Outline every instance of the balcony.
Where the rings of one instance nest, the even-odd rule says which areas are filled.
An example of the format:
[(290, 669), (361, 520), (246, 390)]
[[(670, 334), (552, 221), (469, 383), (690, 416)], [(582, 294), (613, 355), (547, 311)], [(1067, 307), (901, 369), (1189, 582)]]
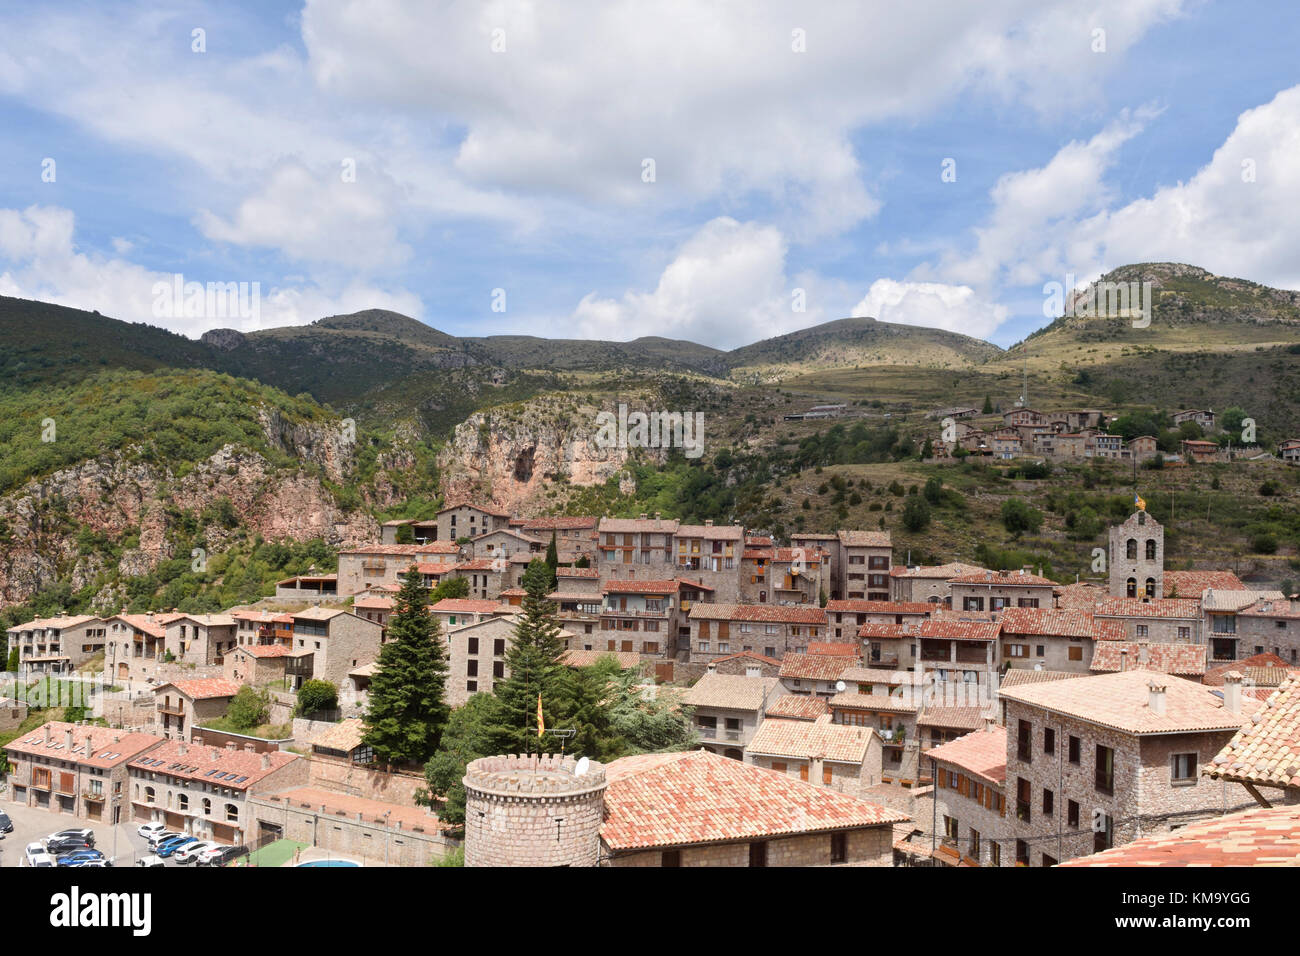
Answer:
[(705, 739), (717, 739), (717, 728), (708, 726), (698, 726), (697, 730), (700, 736)]
[(159, 703), (157, 706), (157, 713), (179, 717), (185, 717), (184, 707), (180, 704)]

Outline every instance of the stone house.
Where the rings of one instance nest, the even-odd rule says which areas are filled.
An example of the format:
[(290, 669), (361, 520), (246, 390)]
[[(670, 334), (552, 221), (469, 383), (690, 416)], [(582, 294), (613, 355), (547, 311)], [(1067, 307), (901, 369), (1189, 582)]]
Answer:
[(709, 588), (718, 602), (735, 604), (740, 598), (740, 568), (744, 544), (744, 529), (739, 525), (715, 525), (710, 519), (702, 525), (678, 525), (674, 533), (674, 574), (696, 580)]
[(1206, 646), (1201, 644), (1132, 642), (1121, 640), (1098, 641), (1090, 667), (1092, 673), (1110, 673), (1136, 669), (1144, 669), (1159, 673), (1167, 674), (1202, 683), (1207, 670)]
[(520, 527), (521, 533), (542, 540), (544, 550), (554, 535), (561, 562), (579, 559), (585, 557), (594, 562), (596, 554), (598, 519), (592, 516), (552, 516), (526, 519)]
[(399, 585), (411, 565), (455, 564), (461, 561), (461, 548), (453, 542), (445, 541), (422, 544), (374, 544), (341, 550), (338, 556), (337, 592), (340, 597), (345, 598), (380, 585)]
[[(936, 686), (953, 683), (966, 696), (959, 699), (954, 695), (953, 703), (980, 703), (988, 700), (996, 688), (999, 669), (998, 641), (1001, 627), (997, 622), (945, 620), (931, 620), (922, 623), (917, 633), (919, 652), (916, 663), (917, 668), (927, 674), (932, 674)], [(941, 688), (946, 698), (953, 695), (954, 688)]]
[(978, 566), (957, 562), (935, 566), (893, 567), (890, 572), (890, 601), (905, 603), (935, 603), (951, 606), (951, 579), (985, 570)]
[(1300, 601), (1266, 597), (1238, 610), (1236, 616), (1237, 639), (1240, 651), (1253, 655), (1271, 653), (1281, 658), (1293, 666), (1300, 666)]
[(158, 674), (164, 658), (165, 642), (165, 627), (152, 613), (144, 614), (119, 614), (104, 619), (105, 637), (105, 668), (116, 680), (141, 680)]
[[(823, 575), (830, 592), (829, 598), (841, 598), (839, 572), (841, 564), (840, 545), (838, 534), (790, 532), (789, 537), (791, 549), (802, 549), (805, 555), (817, 555), (820, 559)], [(770, 541), (766, 544), (748, 546), (751, 547), (769, 548), (774, 546)]]
[(1180, 452), (1185, 461), (1193, 463), (1213, 463), (1220, 460), (1220, 450), (1217, 443), (1210, 441), (1185, 439), (1180, 442)]
[[(1204, 638), (1209, 647), (1209, 657), (1214, 662), (1228, 661), (1263, 653), (1268, 646), (1264, 634), (1284, 634), (1288, 628), (1286, 617), (1258, 611), (1242, 615), (1250, 609), (1268, 606), (1270, 610), (1281, 607), (1288, 599), (1279, 591), (1226, 590), (1207, 587), (1198, 604), (1204, 616)], [(1276, 626), (1279, 620), (1283, 622), (1283, 627)], [(1278, 642), (1278, 648), (1288, 646)]]
[(447, 631), (445, 635), (448, 645), (447, 700), (452, 707), (458, 707), (465, 703), (472, 694), (481, 692), (492, 693), (495, 682), (509, 676), (505, 661), (506, 652), (514, 638), (515, 616), (494, 616), (486, 619)]
[(746, 762), (844, 793), (861, 796), (865, 790), (881, 782), (882, 752), (879, 735), (871, 728), (835, 723), (828, 713), (810, 720), (769, 717), (763, 721), (745, 749)]
[(1039, 668), (1088, 675), (1096, 642), (1122, 639), (1125, 631), (1118, 622), (1095, 619), (1094, 614), (1088, 611), (1066, 609), (1008, 607), (1000, 613), (1000, 661), (1006, 668), (1025, 669)]
[(352, 669), (377, 659), (384, 632), (384, 627), (346, 610), (311, 607), (291, 614), (293, 619), (291, 652), (286, 660), (286, 675), (292, 691), (299, 689), (308, 679), (320, 679), (341, 687)]
[(918, 627), (921, 622), (930, 618), (935, 610), (935, 605), (927, 602), (907, 602), (852, 599), (828, 601), (825, 610), (828, 620), (828, 635), (836, 640), (857, 640), (863, 624), (890, 624), (902, 627)]
[(251, 845), (257, 836), (248, 804), (248, 797), (308, 783), (308, 761), (286, 751), (255, 752), (251, 743), (241, 750), (232, 743), (223, 748), (193, 744), (180, 740), (169, 740), (128, 762), (132, 820), (138, 823), (161, 822), (172, 830), (222, 844)]
[(1160, 454), (1157, 439), (1153, 436), (1145, 435), (1135, 437), (1129, 441), (1127, 446), (1130, 456), (1140, 462), (1154, 458)]
[(1194, 422), (1204, 430), (1209, 431), (1214, 429), (1216, 418), (1215, 413), (1211, 410), (1183, 410), (1176, 413), (1172, 416), (1175, 427), (1186, 422)]
[(1130, 671), (1001, 689), (1007, 729), (1006, 797), (1012, 853), (1003, 855), (1003, 865), (1047, 866), (1103, 850), (1253, 803), (1245, 793), (1233, 794), (1226, 785), (1201, 778), (1200, 767), (1220, 751), (1259, 707), (1259, 702), (1241, 696), (1239, 682), (1224, 685), (1222, 694), (1190, 681), (1145, 670)]
[(288, 647), (280, 644), (246, 644), (235, 648), (224, 656), (222, 675), (225, 680), (238, 685), (248, 684), (257, 688), (282, 681), (285, 676), (287, 659), (291, 652)]
[(862, 662), (858, 656), (800, 653), (787, 653), (782, 659), (779, 677), (787, 692), (792, 694), (813, 696), (829, 699), (839, 692), (838, 686), (847, 670), (860, 667)]
[(599, 632), (594, 641), (598, 649), (636, 653), (646, 657), (671, 658), (677, 649), (677, 636), (684, 621), (678, 602), (679, 580), (626, 579), (617, 581), (611, 580), (605, 584), (600, 605)]
[(737, 676), (707, 672), (688, 690), (682, 702), (693, 709), (693, 720), (704, 749), (738, 760), (743, 759), (748, 743), (765, 718), (767, 706), (786, 692), (778, 679), (767, 677)]
[(1292, 438), (1279, 443), (1278, 448), (1278, 456), (1282, 461), (1290, 463), (1300, 462), (1300, 439)]
[(997, 611), (1007, 607), (1053, 607), (1055, 582), (1022, 569), (1018, 571), (979, 571), (957, 575), (949, 579), (952, 597), (952, 609), (964, 611)]
[(1202, 643), (1204, 634), (1199, 601), (1190, 599), (1152, 599), (1109, 598), (1099, 602), (1093, 613), (1095, 621), (1100, 624), (1108, 622), (1123, 627), (1123, 640), (1158, 643)]
[(839, 725), (871, 729), (881, 742), (880, 778), (874, 782), (910, 786), (918, 780), (919, 746), (917, 742), (916, 719), (922, 704), (913, 693), (899, 694), (880, 691), (868, 693), (847, 689), (829, 697), (830, 722)]
[(170, 653), (176, 662), (202, 666), (221, 665), (227, 652), (237, 646), (237, 622), (231, 614), (207, 614), (201, 615), (179, 614), (169, 617), (164, 624), (164, 654)]
[(242, 684), (222, 678), (205, 678), (173, 681), (159, 685), (153, 691), (156, 712), (155, 725), (157, 732), (165, 738), (189, 741), (195, 728), (205, 722), (224, 716), (232, 699), (239, 690)]
[(681, 523), (675, 519), (662, 519), (657, 512), (652, 519), (643, 513), (638, 519), (602, 518), (598, 526), (598, 564), (603, 584), (615, 580), (634, 578), (661, 580), (674, 577), (677, 573), (676, 554), (673, 540)]
[(825, 635), (827, 620), (825, 611), (817, 607), (766, 605), (739, 605), (719, 603), (695, 603), (688, 614), (690, 661), (694, 663), (706, 663), (716, 657), (729, 655), (737, 651), (752, 651), (768, 657), (782, 658), (789, 652), (804, 653), (809, 644), (820, 641)]
[(300, 575), (280, 580), (276, 584), (275, 596), (278, 600), (293, 601), (302, 601), (308, 603), (318, 603), (338, 600), (338, 574), (321, 574), (319, 575)]
[(935, 806), (918, 808), (916, 816), (919, 825), (928, 829), (931, 819), (935, 821), (939, 843), (938, 861), (952, 865), (999, 867), (1014, 851), (1014, 842), (1003, 839), (1008, 830), (1004, 789), (1007, 759), (1007, 733), (1005, 727), (992, 724), (930, 750), (925, 756), (934, 783), (925, 802)]
[(889, 601), (892, 543), (890, 533), (885, 531), (840, 530), (837, 535), (839, 546), (835, 564), (838, 576), (838, 594), (831, 594), (832, 598)]
[(823, 786), (804, 782), (793, 776), (701, 751), (642, 755), (618, 759), (605, 767), (608, 780), (600, 835), (602, 856), (610, 866), (709, 866), (758, 867), (835, 865), (892, 866), (893, 825), (907, 820), (906, 815)]
[(37, 619), (7, 629), (8, 647), (19, 649), (19, 671), (25, 680), (40, 675), (69, 674), (94, 655), (104, 651), (107, 639), (106, 622), (90, 614)]
[(431, 606), (430, 611), (432, 617), (437, 620), (444, 633), (454, 628), (478, 622), (497, 615), (517, 613), (517, 609), (496, 601), (473, 598), (446, 598)]
[(508, 511), (502, 510), (490, 505), (485, 506), (463, 501), (448, 504), (437, 511), (437, 541), (447, 543), (470, 539), (495, 530), (509, 527), (511, 517)]
[(115, 824), (128, 818), (126, 788), (128, 761), (163, 744), (161, 738), (145, 733), (132, 733), (110, 728), (52, 721), (6, 744), (9, 764), (9, 799), (15, 804), (45, 809), (87, 820)]
[(772, 658), (749, 651), (742, 651), (725, 657), (715, 658), (707, 664), (709, 671), (726, 675), (737, 675), (753, 677), (778, 678), (782, 663), (780, 659)]
[(535, 556), (544, 556), (548, 543), (538, 538), (527, 535), (508, 527), (500, 527), (472, 538), (467, 546), (473, 560), (509, 559), (512, 555), (521, 554)]

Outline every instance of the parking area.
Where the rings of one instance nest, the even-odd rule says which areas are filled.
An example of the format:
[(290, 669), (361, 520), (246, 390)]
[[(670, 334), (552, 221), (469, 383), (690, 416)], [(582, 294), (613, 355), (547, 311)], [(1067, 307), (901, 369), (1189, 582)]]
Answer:
[[(24, 865), (24, 849), (29, 843), (38, 842), (52, 833), (64, 829), (89, 827), (95, 834), (95, 848), (113, 859), (113, 866), (133, 866), (137, 858), (149, 852), (148, 842), (136, 832), (137, 823), (124, 823), (116, 826), (74, 817), (68, 814), (14, 804), (6, 799), (0, 799), (0, 807), (12, 820), (15, 829), (0, 841), (0, 867), (16, 867)], [(178, 866), (173, 861), (167, 860), (165, 866)]]

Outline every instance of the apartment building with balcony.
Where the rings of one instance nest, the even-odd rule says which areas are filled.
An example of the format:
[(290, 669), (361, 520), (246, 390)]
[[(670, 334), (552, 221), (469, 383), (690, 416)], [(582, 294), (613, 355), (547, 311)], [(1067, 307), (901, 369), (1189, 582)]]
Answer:
[(830, 720), (833, 724), (872, 729), (878, 736), (881, 744), (880, 782), (910, 787), (920, 781), (919, 754), (916, 729), (916, 720), (922, 704), (912, 693), (889, 693), (882, 690), (864, 694), (855, 688), (847, 688), (829, 697)]
[(229, 612), (236, 625), (236, 646), (259, 645), (280, 645), (289, 649), (292, 645), (292, 633), (293, 617), (285, 613), (277, 613), (265, 610), (236, 609)]
[(862, 600), (830, 600), (825, 608), (828, 619), (828, 632), (834, 640), (858, 641), (859, 633), (865, 624), (890, 624), (901, 627), (915, 628), (923, 621), (931, 618), (936, 608), (932, 603)]
[(1007, 756), (1006, 727), (991, 725), (959, 737), (927, 752), (924, 759), (930, 766), (933, 788), (915, 814), (918, 824), (928, 830), (933, 820), (939, 841), (936, 859), (946, 865), (1001, 867), (1004, 857), (1014, 854), (1014, 842), (1003, 839), (1007, 833), (1005, 787)]
[(462, 560), (462, 548), (453, 542), (444, 540), (422, 544), (373, 544), (341, 550), (338, 557), (337, 594), (342, 599), (381, 585), (400, 585), (402, 578), (412, 565), (455, 564)]
[(190, 834), (201, 840), (237, 845), (254, 843), (259, 835), (253, 827), (248, 797), (307, 784), (309, 761), (287, 751), (254, 752), (251, 742), (240, 750), (232, 743), (223, 748), (190, 743), (183, 740), (170, 740), (128, 761), (129, 795), (134, 823), (161, 822), (170, 830)]
[(706, 673), (684, 694), (683, 703), (693, 709), (692, 718), (703, 749), (738, 760), (744, 759), (745, 748), (765, 718), (768, 706), (785, 693), (780, 681), (773, 678)]
[(678, 633), (684, 620), (679, 604), (679, 593), (682, 583), (679, 579), (656, 580), (629, 579), (607, 582), (602, 589), (599, 616), (599, 632), (593, 639), (594, 649), (638, 654), (644, 657), (667, 658), (676, 654)]
[[(924, 673), (932, 675), (937, 688), (944, 684), (960, 685), (968, 699), (959, 701), (954, 698), (951, 703), (975, 703), (988, 701), (996, 690), (999, 670), (999, 648), (1000, 624), (996, 622), (948, 620), (930, 620), (922, 623), (915, 634), (919, 652), (914, 665)], [(947, 698), (953, 696), (952, 689), (940, 689)]]
[(674, 541), (680, 522), (675, 519), (663, 519), (657, 512), (653, 518), (643, 514), (637, 519), (601, 518), (598, 527), (598, 565), (603, 583), (636, 578), (662, 580), (674, 577), (677, 573), (676, 552)]
[(569, 568), (561, 567), (556, 569), (557, 589), (546, 597), (557, 605), (557, 615), (563, 627), (574, 635), (574, 649), (596, 650), (599, 636), (601, 612), (604, 604), (599, 573), (596, 568)]
[(1247, 792), (1202, 777), (1201, 771), (1245, 725), (1262, 704), (1242, 694), (1239, 676), (1226, 683), (1221, 692), (1180, 678), (1140, 669), (1125, 672), (1023, 685), (1001, 690), (1007, 730), (1006, 797), (1010, 853), (1003, 852), (1002, 866), (1049, 866), (1254, 804)]
[(9, 798), (12, 803), (68, 814), (86, 820), (115, 824), (128, 818), (126, 790), (129, 761), (158, 747), (164, 741), (155, 735), (52, 720), (6, 745), (9, 765)]
[(690, 632), (690, 662), (706, 663), (715, 658), (727, 656), (738, 651), (749, 651), (773, 658), (783, 658), (788, 653), (806, 653), (809, 644), (822, 641), (826, 630), (826, 614), (821, 608), (768, 605), (737, 605), (718, 603), (696, 603), (691, 607), (688, 617)]
[(716, 525), (710, 519), (702, 525), (678, 525), (674, 533), (673, 548), (674, 575), (697, 580), (711, 589), (717, 601), (724, 603), (737, 603), (740, 599), (740, 569), (744, 547), (744, 530), (738, 525)]
[(335, 608), (310, 607), (290, 614), (293, 620), (290, 652), (286, 658), (286, 674), (291, 690), (298, 690), (307, 679), (321, 679), (341, 687), (352, 669), (376, 661), (383, 640), (384, 628), (376, 622), (367, 620), (350, 611)]
[[(1226, 590), (1208, 587), (1201, 596), (1200, 602), (1186, 602), (1189, 617), (1199, 606), (1204, 622), (1204, 640), (1209, 648), (1210, 661), (1223, 662), (1267, 652), (1269, 647), (1260, 637), (1269, 633), (1268, 621), (1272, 621), (1273, 632), (1280, 634), (1286, 631), (1286, 626), (1278, 628), (1275, 621), (1287, 619), (1257, 612), (1243, 615), (1247, 610), (1265, 605), (1271, 608), (1280, 607), (1289, 600), (1280, 591)], [(1278, 641), (1276, 647), (1289, 647)], [(1199, 641), (1198, 635), (1192, 639)]]
[(70, 673), (87, 660), (105, 649), (107, 634), (105, 622), (93, 615), (64, 616), (39, 618), (7, 629), (9, 647), (17, 647), (19, 651), (19, 672), (26, 680), (38, 676)]
[(165, 738), (187, 741), (192, 739), (194, 728), (205, 722), (224, 716), (232, 699), (243, 684), (223, 678), (197, 678), (185, 680), (177, 680), (162, 684), (153, 689), (155, 716), (154, 725), (157, 733)]
[(892, 561), (892, 542), (889, 532), (877, 531), (842, 530), (837, 533), (838, 548), (835, 563), (838, 580), (838, 594), (831, 594), (832, 598), (886, 601), (890, 600), (890, 573)]

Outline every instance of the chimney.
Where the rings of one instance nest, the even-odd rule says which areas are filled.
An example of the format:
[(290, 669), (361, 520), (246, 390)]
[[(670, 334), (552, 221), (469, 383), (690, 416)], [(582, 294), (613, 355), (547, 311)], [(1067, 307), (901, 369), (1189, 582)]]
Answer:
[(1125, 672), (1128, 668), (1128, 652), (1127, 648), (1121, 648), (1120, 653), (1120, 672)]
[(51, 727), (49, 723), (44, 724), (44, 738), (43, 742), (45, 746), (49, 746), (51, 742)]
[(94, 750), (92, 744), (92, 737), (88, 734), (85, 738), (85, 758), (88, 760), (92, 758), (94, 754)]
[(704, 527), (712, 527), (714, 523), (712, 519), (706, 519), (704, 523)]
[(219, 759), (221, 754), (220, 748), (212, 747), (210, 749), (210, 759), (215, 761)]
[(1223, 689), (1224, 710), (1234, 714), (1240, 714), (1242, 710), (1242, 701), (1241, 690), (1242, 674), (1234, 670), (1225, 675)]
[(245, 752), (256, 752), (256, 747), (254, 743), (250, 742), (245, 742), (244, 747)]
[(261, 756), (260, 767), (264, 770), (270, 769), (271, 762), (268, 754), (264, 753)]
[(65, 731), (65, 748), (70, 754), (73, 749), (74, 743), (73, 730), (69, 729)]
[(1148, 682), (1149, 694), (1149, 707), (1153, 713), (1163, 716), (1166, 712), (1166, 686), (1162, 684), (1158, 684), (1154, 681)]
[(822, 785), (824, 761), (824, 754), (819, 753), (810, 756), (810, 773), (809, 782), (813, 783), (817, 785)]
[(182, 741), (178, 743), (177, 752), (177, 756), (184, 756), (187, 751), (187, 747), (186, 742)]
[(230, 751), (234, 751), (238, 749), (237, 743), (234, 741), (228, 741), (226, 744), (226, 750)]
[(639, 521), (640, 520), (644, 521), (648, 519), (648, 514), (646, 513), (640, 513), (639, 517)]

